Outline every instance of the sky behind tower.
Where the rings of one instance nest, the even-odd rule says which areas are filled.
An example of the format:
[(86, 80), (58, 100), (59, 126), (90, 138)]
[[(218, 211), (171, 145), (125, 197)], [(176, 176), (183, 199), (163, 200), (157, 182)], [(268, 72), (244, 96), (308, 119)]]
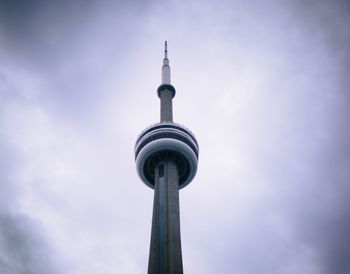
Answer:
[(296, 274), (350, 274), (350, 243), (348, 235), (350, 228), (350, 127), (350, 84), (348, 75), (350, 70), (350, 6), (348, 1), (241, 1), (66, 1), (0, 1), (0, 274), (121, 274), (146, 272), (150, 239), (153, 193), (137, 176), (133, 155), (134, 142), (143, 128), (159, 121), (159, 100), (155, 91), (160, 83), (164, 39), (167, 40), (173, 84), (178, 92), (173, 102), (174, 120), (188, 127), (195, 133), (200, 145), (199, 168), (195, 180), (180, 192), (182, 250), (185, 273)]

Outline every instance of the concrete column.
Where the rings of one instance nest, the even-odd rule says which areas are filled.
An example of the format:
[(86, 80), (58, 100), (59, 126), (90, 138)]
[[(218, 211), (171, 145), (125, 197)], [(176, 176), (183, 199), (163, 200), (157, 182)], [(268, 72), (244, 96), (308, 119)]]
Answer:
[(160, 114), (161, 118), (161, 122), (171, 122), (173, 121), (172, 106), (172, 93), (170, 90), (166, 89), (165, 89), (160, 92), (160, 96), (161, 112)]
[(179, 201), (179, 179), (177, 167), (174, 161), (170, 159), (165, 159), (163, 162), (159, 163), (155, 171), (155, 192), (153, 212), (152, 227), (150, 253), (148, 270), (148, 274), (183, 274), (182, 255), (181, 249), (180, 226)]

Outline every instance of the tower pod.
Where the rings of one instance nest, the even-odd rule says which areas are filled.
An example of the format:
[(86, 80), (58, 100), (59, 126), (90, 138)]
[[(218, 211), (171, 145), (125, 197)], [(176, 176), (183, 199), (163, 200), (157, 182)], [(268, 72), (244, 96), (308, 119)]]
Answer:
[(179, 188), (182, 188), (191, 182), (195, 175), (197, 170), (198, 154), (199, 151), (197, 142), (193, 134), (183, 126), (175, 123), (158, 123), (144, 130), (137, 139), (135, 147), (135, 156), (137, 171), (140, 177), (145, 184), (154, 189), (154, 170), (156, 166), (165, 156), (170, 157), (175, 161), (179, 171)]

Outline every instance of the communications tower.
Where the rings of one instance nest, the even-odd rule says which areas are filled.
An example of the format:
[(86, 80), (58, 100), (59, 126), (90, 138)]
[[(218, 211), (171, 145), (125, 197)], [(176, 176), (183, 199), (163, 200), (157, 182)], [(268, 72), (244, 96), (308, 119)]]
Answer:
[(165, 40), (165, 46), (162, 70), (162, 82), (156, 91), (160, 100), (160, 123), (155, 124), (147, 128), (138, 136), (135, 146), (135, 156), (137, 171), (139, 176), (143, 182), (154, 190), (154, 198), (152, 224), (150, 250), (148, 268), (148, 274), (182, 274), (183, 270), (181, 246), (180, 227), (179, 196), (179, 189), (183, 188), (191, 182), (195, 176), (197, 169), (198, 155), (199, 149), (197, 141), (193, 133), (183, 126), (173, 122), (172, 101), (176, 93), (175, 89), (171, 84), (170, 69), (167, 48), (167, 43)]

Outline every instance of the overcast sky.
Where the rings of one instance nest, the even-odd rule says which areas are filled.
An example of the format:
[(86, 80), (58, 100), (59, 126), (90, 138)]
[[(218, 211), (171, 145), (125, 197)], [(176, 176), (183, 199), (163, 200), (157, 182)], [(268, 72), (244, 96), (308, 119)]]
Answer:
[(137, 177), (134, 159), (134, 143), (141, 130), (159, 120), (159, 99), (156, 93), (160, 80), (164, 40), (168, 40), (172, 81), (177, 90), (173, 103), (175, 121), (185, 125), (195, 133), (200, 145), (200, 156), (197, 176), (191, 184), (180, 192), (181, 226), (184, 272), (195, 274), (296, 274), (350, 274), (350, 76), (350, 6), (347, 0), (273, 1), (214, 0), (190, 1), (13, 1), (0, 1), (0, 274), (141, 274), (147, 271), (150, 238), (153, 192)]

